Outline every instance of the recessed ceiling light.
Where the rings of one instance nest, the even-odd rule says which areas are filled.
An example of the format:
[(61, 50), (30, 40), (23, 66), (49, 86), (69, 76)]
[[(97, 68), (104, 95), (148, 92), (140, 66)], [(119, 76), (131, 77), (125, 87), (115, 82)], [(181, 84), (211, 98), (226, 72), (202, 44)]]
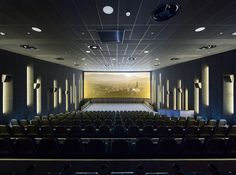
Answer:
[(160, 62), (158, 62), (158, 63), (153, 66), (160, 66)]
[(129, 11), (128, 12), (127, 10), (126, 15), (128, 18), (131, 14), (131, 12)]
[(87, 47), (93, 50), (96, 50), (100, 49), (99, 45), (91, 45), (89, 46)]
[(23, 48), (25, 49), (34, 50), (38, 49), (37, 48), (31, 45), (23, 44), (19, 46)]
[(90, 50), (86, 50), (86, 53), (90, 53), (91, 51)]
[(80, 33), (83, 35), (85, 35), (85, 32)]
[(3, 36), (7, 34), (3, 32), (0, 32), (0, 36), (1, 35)]
[(32, 33), (28, 32), (26, 33), (29, 35)]
[(40, 28), (36, 27), (32, 27), (31, 29), (37, 32), (42, 32), (42, 30)]
[(144, 53), (147, 54), (150, 52), (147, 50), (145, 50)]
[(74, 63), (74, 66), (79, 67), (81, 66), (77, 63)]
[(236, 36), (236, 32), (235, 32), (231, 34), (234, 36)]
[(200, 28), (196, 28), (195, 31), (196, 32), (200, 32), (206, 29), (205, 27), (198, 27)]
[(169, 60), (174, 61), (180, 60), (180, 58), (172, 58)]
[(54, 59), (57, 59), (55, 60), (61, 61), (65, 59), (63, 58), (59, 57)]
[(106, 14), (112, 14), (114, 10), (113, 9), (111, 6), (107, 6), (103, 7), (103, 12)]
[(223, 32), (220, 32), (220, 35), (223, 35)]
[(83, 64), (86, 66), (87, 66), (87, 63)]
[(154, 59), (157, 61), (159, 61), (159, 58)]
[(115, 58), (111, 59), (114, 61), (117, 59)]
[(154, 32), (151, 32), (151, 35), (154, 35)]
[(87, 59), (85, 58), (81, 58), (82, 61), (85, 61)]

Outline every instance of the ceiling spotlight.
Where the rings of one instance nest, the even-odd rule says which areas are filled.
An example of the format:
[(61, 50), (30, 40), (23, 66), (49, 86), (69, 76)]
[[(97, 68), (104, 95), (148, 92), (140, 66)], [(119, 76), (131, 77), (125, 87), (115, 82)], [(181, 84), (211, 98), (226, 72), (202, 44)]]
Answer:
[(91, 45), (87, 47), (90, 49), (95, 50), (101, 49), (100, 48), (100, 46), (98, 45)]
[(77, 63), (74, 63), (74, 66), (79, 67), (81, 66)]
[(5, 36), (6, 34), (7, 33), (1, 32), (0, 31), (0, 35)]
[(157, 61), (159, 61), (159, 58), (154, 59)]
[(38, 49), (37, 48), (31, 45), (23, 44), (19, 46), (23, 48), (25, 49), (34, 50)]
[(158, 62), (158, 63), (153, 66), (160, 66), (160, 62)]
[(135, 61), (137, 59), (133, 57), (129, 57), (128, 60), (131, 61)]
[(81, 58), (82, 61), (85, 61), (87, 59), (85, 58)]
[(220, 32), (220, 35), (223, 35), (223, 32)]
[(85, 35), (85, 32), (80, 33), (83, 35)]
[(236, 36), (236, 32), (235, 32), (231, 34), (234, 36)]
[(87, 63), (83, 64), (86, 66), (87, 66)]
[(59, 61), (63, 61), (64, 59), (65, 58), (57, 57), (58, 58), (54, 58)]
[(107, 6), (103, 7), (103, 12), (106, 14), (112, 14), (114, 10), (113, 9), (111, 6)]
[(144, 53), (147, 54), (150, 52), (147, 50), (145, 50)]
[(154, 32), (151, 32), (151, 35), (154, 35)]
[(200, 28), (196, 28), (195, 31), (196, 32), (200, 32), (206, 29), (205, 27), (198, 27)]
[(131, 14), (131, 12), (129, 11), (128, 12), (127, 10), (126, 15), (128, 18)]
[(32, 33), (28, 32), (26, 33), (29, 35)]
[(38, 32), (42, 32), (42, 30), (40, 28), (36, 27), (35, 27), (30, 28), (34, 31)]
[(86, 53), (90, 53), (91, 51), (90, 50), (86, 50)]
[(180, 60), (180, 58), (172, 58), (169, 60), (174, 61)]
[(117, 59), (115, 58), (111, 59), (114, 61)]
[(203, 46), (199, 48), (199, 50), (203, 50), (215, 48), (217, 46), (215, 45), (205, 45), (207, 46)]

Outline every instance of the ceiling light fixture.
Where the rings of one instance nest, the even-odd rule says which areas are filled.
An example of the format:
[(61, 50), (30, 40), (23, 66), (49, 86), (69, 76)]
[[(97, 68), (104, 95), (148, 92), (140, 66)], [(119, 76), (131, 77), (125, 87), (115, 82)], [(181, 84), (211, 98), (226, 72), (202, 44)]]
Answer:
[(180, 60), (180, 58), (172, 58), (169, 60), (174, 61)]
[(158, 63), (153, 66), (160, 66), (160, 62), (158, 62)]
[(115, 58), (111, 59), (114, 61), (117, 59)]
[(157, 61), (159, 61), (159, 58), (154, 59)]
[(31, 45), (23, 44), (19, 46), (23, 48), (25, 49), (34, 50), (38, 49), (37, 48)]
[(37, 27), (32, 27), (31, 29), (34, 31), (38, 32), (42, 32), (42, 29), (41, 29)]
[(107, 6), (103, 7), (103, 12), (106, 14), (112, 14), (114, 10), (113, 9), (111, 6)]
[(205, 27), (198, 27), (200, 28), (196, 28), (195, 31), (196, 32), (200, 32), (206, 29)]
[(80, 67), (79, 63), (74, 63), (74, 66), (79, 67)]
[(63, 61), (64, 59), (65, 58), (57, 57), (58, 58), (54, 58), (59, 61)]
[(236, 32), (235, 32), (231, 34), (234, 36), (236, 36)]
[(127, 10), (126, 15), (128, 18), (131, 14), (131, 12), (129, 11), (128, 12)]
[(91, 53), (91, 51), (90, 50), (86, 50), (86, 53)]
[(1, 32), (0, 31), (0, 35), (5, 36), (6, 34), (7, 33)]
[(91, 45), (87, 47), (90, 49), (95, 50), (101, 49), (100, 48), (100, 46), (98, 45)]
[(207, 46), (203, 46), (199, 48), (199, 50), (203, 50), (210, 49), (217, 47), (217, 45), (205, 45)]
[(87, 59), (85, 58), (81, 58), (82, 61), (85, 61)]
[(147, 50), (145, 50), (144, 53), (147, 54), (150, 52)]
[(137, 59), (133, 57), (129, 57), (128, 60), (131, 61), (135, 61)]

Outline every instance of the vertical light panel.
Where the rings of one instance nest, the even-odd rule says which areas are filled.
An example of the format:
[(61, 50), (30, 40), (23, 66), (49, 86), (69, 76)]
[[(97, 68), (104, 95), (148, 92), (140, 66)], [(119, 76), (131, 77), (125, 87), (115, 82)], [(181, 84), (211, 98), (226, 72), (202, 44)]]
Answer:
[(53, 101), (53, 106), (55, 110), (58, 106), (58, 91), (55, 89), (58, 89), (58, 85), (57, 80), (53, 80), (53, 98), (54, 96)]
[(181, 110), (181, 106), (182, 102), (181, 103), (182, 97), (181, 89), (182, 90), (181, 84), (182, 84), (181, 80), (178, 80), (177, 89), (178, 87), (177, 100), (177, 109), (180, 110)]
[(75, 111), (77, 108), (77, 86), (75, 84), (74, 95), (75, 100), (74, 98), (75, 101), (74, 102)]
[(173, 109), (176, 110), (176, 87), (174, 87), (173, 92)]
[(188, 110), (188, 89), (186, 87), (185, 92), (185, 110)]
[(157, 108), (160, 109), (160, 102), (161, 100), (160, 101), (161, 96), (160, 93), (161, 95), (160, 86), (158, 83), (157, 88)]
[(62, 89), (63, 88), (59, 87), (58, 91), (59, 95), (58, 93), (59, 97), (59, 105), (63, 104), (62, 103)]
[(69, 92), (70, 96), (70, 104), (74, 103), (73, 102), (73, 88), (71, 84), (70, 87), (70, 94)]
[(28, 65), (26, 69), (26, 74), (27, 78), (26, 76), (27, 81), (26, 84), (27, 82), (26, 86), (27, 96), (26, 100), (27, 98), (27, 105), (28, 107), (33, 106), (34, 97), (33, 82), (34, 81), (33, 78), (34, 80), (33, 73), (33, 67), (32, 65)]
[(68, 79), (66, 79), (65, 82), (65, 93), (66, 99), (65, 97), (66, 103), (66, 111), (68, 111), (69, 107), (69, 95), (68, 94), (69, 90)]
[(166, 83), (166, 92), (167, 90), (166, 97), (166, 108), (169, 109), (169, 101), (170, 93), (169, 84), (169, 80), (167, 80)]
[[(199, 88), (195, 87), (195, 84), (194, 87), (194, 109), (195, 113), (199, 114)], [(199, 79), (195, 79), (194, 82), (194, 84), (199, 82)]]
[(73, 97), (72, 101), (75, 105), (75, 97), (76, 99), (75, 94), (75, 74), (73, 72), (73, 75), (72, 80), (73, 78), (72, 85), (73, 90), (72, 88), (73, 92)]
[[(234, 114), (234, 75), (227, 75), (228, 79), (229, 80), (225, 80), (224, 78), (223, 87), (223, 111), (224, 115), (230, 115)], [(224, 77), (225, 79), (225, 76)]]
[(3, 113), (4, 115), (8, 115), (12, 113), (13, 111), (13, 80), (9, 81), (11, 82), (3, 82), (3, 104), (2, 102), (3, 106)]
[(203, 105), (208, 106), (209, 106), (209, 66), (205, 65), (204, 65), (202, 69), (202, 101)]
[(42, 110), (42, 89), (41, 78), (37, 78), (36, 83), (40, 84), (40, 86), (37, 90), (36, 88), (36, 112), (38, 115), (41, 114)]
[(162, 105), (164, 108), (165, 104), (165, 88), (163, 84), (162, 89)]

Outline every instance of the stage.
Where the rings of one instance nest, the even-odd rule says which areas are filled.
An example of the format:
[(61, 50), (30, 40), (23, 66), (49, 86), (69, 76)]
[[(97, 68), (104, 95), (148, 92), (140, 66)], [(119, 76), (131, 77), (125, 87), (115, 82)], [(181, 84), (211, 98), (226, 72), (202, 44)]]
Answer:
[(144, 103), (92, 103), (87, 106), (87, 107), (82, 110), (85, 111), (143, 111), (154, 112), (151, 108), (147, 107)]

